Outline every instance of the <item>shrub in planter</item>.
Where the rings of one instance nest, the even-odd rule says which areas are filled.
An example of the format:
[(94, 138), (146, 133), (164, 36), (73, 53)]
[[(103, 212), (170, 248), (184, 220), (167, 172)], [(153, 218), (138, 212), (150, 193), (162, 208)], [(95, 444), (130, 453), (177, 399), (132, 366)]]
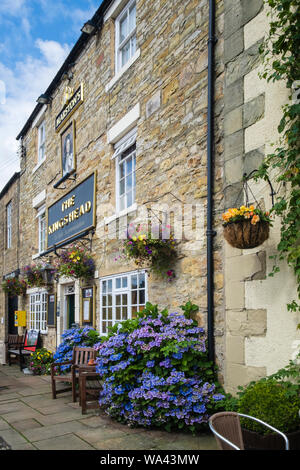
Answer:
[[(300, 427), (299, 422), (300, 394), (291, 394), (288, 386), (273, 379), (269, 378), (249, 385), (243, 392), (238, 402), (238, 412), (252, 416), (262, 420), (286, 434), (297, 432), (298, 446), (300, 447)], [(283, 438), (274, 435), (272, 431), (256, 422), (245, 418), (241, 418), (241, 424), (244, 429), (244, 435), (246, 447), (277, 448), (283, 447)]]
[[(160, 228), (162, 232), (161, 237), (155, 238), (154, 239), (148, 226), (144, 227), (140, 224), (135, 227), (130, 223), (127, 233), (127, 238), (123, 244), (123, 254), (129, 259), (134, 259), (137, 266), (141, 267), (145, 265), (149, 265), (150, 269), (157, 275), (171, 281), (175, 274), (172, 265), (177, 255), (175, 247), (176, 243), (172, 234), (173, 233), (168, 234), (170, 226)], [(158, 236), (160, 229), (158, 226)]]
[(54, 361), (52, 352), (46, 349), (46, 348), (42, 348), (37, 350), (30, 355), (29, 368), (33, 373), (35, 375), (49, 375), (51, 372), (51, 365)]
[[(56, 351), (54, 355), (54, 362), (58, 362), (57, 363), (69, 361), (72, 359), (73, 349), (75, 346), (86, 347), (91, 347), (100, 341), (99, 334), (93, 327), (87, 326), (88, 327), (76, 328), (72, 328), (64, 331), (62, 335), (62, 341)], [(70, 366), (67, 365), (59, 367), (62, 372), (66, 372), (70, 370)]]
[(87, 254), (84, 249), (75, 244), (71, 246), (68, 250), (65, 250), (61, 253), (60, 257), (55, 260), (55, 271), (58, 275), (70, 277), (77, 279), (83, 279), (88, 280), (93, 277), (95, 269), (95, 264), (93, 259), (91, 255)]
[(247, 249), (256, 247), (262, 244), (269, 236), (269, 228), (271, 224), (270, 216), (268, 212), (263, 212), (258, 208), (242, 206), (239, 208), (230, 208), (227, 212), (222, 215), (223, 219), (224, 232), (224, 237), (231, 246), (242, 249)]
[(17, 296), (24, 296), (26, 295), (27, 285), (26, 281), (22, 279), (23, 280), (21, 280), (17, 278), (11, 278), (3, 281), (2, 286), (3, 291), (7, 293), (10, 297)]
[(191, 431), (199, 430), (205, 428), (209, 417), (215, 410), (215, 405), (223, 398), (214, 382), (214, 372), (212, 364), (207, 359), (204, 330), (194, 321), (176, 313), (169, 314), (165, 309), (159, 314), (157, 307), (147, 303), (145, 310), (135, 319), (126, 321), (114, 328), (110, 336), (104, 341), (94, 347), (98, 352), (96, 369), (103, 380), (103, 389), (100, 393), (100, 404), (110, 416), (131, 426), (160, 427), (170, 430), (187, 429)]

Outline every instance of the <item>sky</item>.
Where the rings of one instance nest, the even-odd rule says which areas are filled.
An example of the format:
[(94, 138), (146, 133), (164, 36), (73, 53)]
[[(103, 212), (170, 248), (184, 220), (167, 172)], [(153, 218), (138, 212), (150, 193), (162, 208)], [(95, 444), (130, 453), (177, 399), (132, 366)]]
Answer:
[(101, 3), (101, 0), (0, 0), (0, 191), (15, 172), (19, 170), (18, 145), (16, 138), (36, 105), (36, 100), (48, 87), (81, 33), (80, 29), (86, 20), (91, 18)]

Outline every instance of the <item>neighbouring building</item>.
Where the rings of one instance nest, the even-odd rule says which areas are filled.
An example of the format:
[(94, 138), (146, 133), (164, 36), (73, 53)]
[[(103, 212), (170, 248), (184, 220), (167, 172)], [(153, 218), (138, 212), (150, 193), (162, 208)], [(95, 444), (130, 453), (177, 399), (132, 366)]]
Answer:
[[(11, 241), (17, 249), (2, 246), (2, 276), (7, 276), (32, 263), (46, 262), (50, 265), (74, 240), (92, 255), (96, 266), (94, 278), (88, 283), (61, 276), (46, 287), (32, 287), (18, 301), (18, 309), (27, 311), (27, 328), (40, 329), (45, 346), (53, 350), (59, 344), (62, 332), (73, 324), (92, 325), (104, 334), (113, 323), (132, 317), (148, 301), (173, 311), (180, 311), (180, 306), (189, 300), (198, 305), (197, 321), (207, 329), (207, 265), (206, 232), (207, 188), (208, 34), (209, 1), (205, 0), (152, 0), (105, 0), (85, 28), (63, 65), (43, 95), (17, 137), (21, 146), (21, 172), (6, 185), (0, 197), (4, 233), (8, 236), (9, 213), (12, 221)], [(267, 277), (272, 265), (268, 257), (275, 252), (279, 237), (279, 226), (276, 222), (267, 241), (255, 250), (232, 249), (224, 240), (221, 215), (226, 209), (244, 201), (243, 176), (256, 169), (276, 139), (281, 106), (287, 99), (286, 88), (259, 80), (260, 61), (257, 49), (269, 25), (262, 0), (215, 1), (215, 32), (214, 115), (214, 235), (213, 250), (214, 274), (214, 349), (221, 379), (228, 391), (274, 371), (288, 362), (299, 339), (297, 314), (287, 313), (286, 304), (296, 290), (293, 274), (284, 266), (276, 278)], [(154, 276), (147, 268), (139, 269), (135, 263), (119, 258), (119, 252), (129, 224), (136, 221), (170, 225), (177, 234), (177, 257), (174, 264), (175, 277), (170, 281)], [(270, 209), (270, 188), (266, 183), (251, 183), (254, 197)], [(1, 340), (8, 334), (8, 297), (1, 293), (2, 322), (0, 326)], [(12, 211), (6, 211), (11, 200)]]

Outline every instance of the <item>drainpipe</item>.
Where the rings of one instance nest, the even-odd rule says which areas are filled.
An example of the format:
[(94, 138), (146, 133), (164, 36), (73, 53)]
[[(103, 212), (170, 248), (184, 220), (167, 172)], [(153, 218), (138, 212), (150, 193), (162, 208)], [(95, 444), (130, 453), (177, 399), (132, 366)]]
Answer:
[(209, 0), (209, 25), (208, 48), (208, 100), (207, 123), (207, 229), (206, 233), (207, 241), (207, 324), (208, 350), (209, 360), (213, 362), (215, 358), (214, 335), (214, 274), (213, 251), (213, 237), (217, 234), (213, 229), (213, 177), (214, 173), (213, 156), (214, 134), (214, 47), (216, 42), (215, 33), (215, 0)]

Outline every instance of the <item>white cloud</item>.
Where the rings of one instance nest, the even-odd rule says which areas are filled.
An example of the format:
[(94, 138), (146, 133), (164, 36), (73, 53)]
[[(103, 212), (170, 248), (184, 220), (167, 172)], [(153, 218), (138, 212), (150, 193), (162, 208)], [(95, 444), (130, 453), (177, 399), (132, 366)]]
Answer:
[(9, 68), (0, 62), (0, 79), (4, 82), (6, 90), (6, 95), (4, 104), (0, 104), (0, 191), (13, 173), (19, 169), (18, 159), (16, 154), (18, 145), (16, 137), (29, 117), (35, 106), (37, 97), (46, 90), (69, 52), (70, 48), (67, 44), (62, 45), (54, 41), (44, 41), (39, 38), (36, 42), (36, 47), (40, 50), (41, 56), (39, 59), (31, 56), (26, 56), (22, 62), (17, 62), (14, 69)]

